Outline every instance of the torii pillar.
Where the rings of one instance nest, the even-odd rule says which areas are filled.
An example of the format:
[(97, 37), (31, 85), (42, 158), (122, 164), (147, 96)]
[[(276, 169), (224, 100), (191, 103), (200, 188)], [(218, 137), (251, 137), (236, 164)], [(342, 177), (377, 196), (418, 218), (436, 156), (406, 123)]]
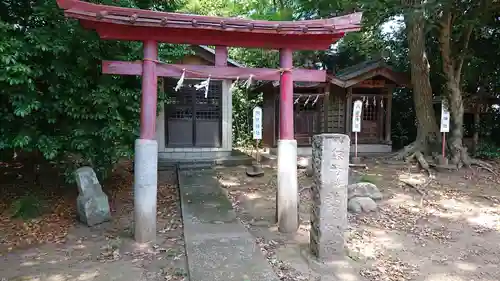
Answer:
[(280, 49), (280, 66), (282, 70), (282, 74), (280, 78), (280, 112), (279, 116), (280, 124), (278, 147), (278, 171), (277, 204), (276, 215), (278, 222), (278, 227), (280, 232), (288, 233), (295, 232), (298, 228), (299, 223), (298, 216), (298, 193), (297, 170), (297, 143), (294, 133), (293, 86), (292, 72), (293, 62), (293, 53), (291, 49)]
[[(295, 69), (292, 74), (292, 50), (325, 50), (348, 32), (361, 30), (362, 13), (355, 13), (328, 19), (278, 22), (179, 14), (102, 5), (78, 0), (56, 0), (57, 4), (64, 12), (66, 17), (79, 20), (83, 27), (97, 32), (101, 39), (144, 42), (144, 58), (142, 63), (124, 62), (103, 62), (103, 73), (126, 75), (142, 75), (141, 120), (140, 137), (135, 144), (134, 182), (135, 238), (137, 242), (155, 241), (156, 227), (156, 213), (158, 146), (155, 137), (155, 130), (157, 94), (157, 76), (168, 77), (180, 77), (184, 69), (191, 73), (189, 78), (205, 78), (211, 75), (212, 79), (232, 79), (240, 77), (253, 77), (257, 80), (275, 81), (279, 79), (281, 83), (280, 100), (280, 139), (278, 145), (278, 183), (277, 214), (280, 232), (294, 232), (298, 229), (297, 155), (297, 144), (294, 138), (293, 89), (293, 76), (296, 81), (323, 82), (327, 79), (325, 71)], [(177, 44), (234, 46), (235, 47), (280, 49), (281, 69), (236, 68), (223, 66), (167, 65), (157, 63), (158, 42)], [(216, 54), (218, 62), (227, 55), (219, 48)]]
[(156, 62), (158, 58), (158, 45), (156, 41), (149, 40), (143, 42), (143, 50), (144, 54), (142, 80), (141, 110), (140, 115), (140, 138), (135, 141), (134, 178), (134, 200), (135, 240), (140, 243), (154, 242), (156, 238), (156, 221), (157, 199), (158, 145), (155, 137), (156, 133), (157, 89), (157, 83)]

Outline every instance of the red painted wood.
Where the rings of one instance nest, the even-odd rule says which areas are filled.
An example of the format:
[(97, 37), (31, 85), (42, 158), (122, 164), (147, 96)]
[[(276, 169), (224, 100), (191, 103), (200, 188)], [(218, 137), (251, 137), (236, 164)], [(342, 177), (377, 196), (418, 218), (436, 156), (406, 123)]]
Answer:
[[(286, 71), (281, 75), (280, 84), (280, 140), (294, 140), (294, 132), (293, 95), (293, 77), (292, 72)], [(293, 53), (291, 49), (280, 49), (280, 66), (285, 69), (293, 67), (293, 58), (292, 60)]]
[[(252, 74), (254, 80), (273, 81), (279, 81), (281, 78), (280, 69), (252, 68), (223, 67), (219, 66), (190, 65), (170, 64), (166, 64), (158, 63), (156, 67), (156, 72), (157, 76), (166, 77), (181, 77), (184, 68), (186, 71), (185, 78), (197, 78), (206, 79), (210, 74), (212, 79), (237, 79), (235, 78), (246, 79)], [(111, 61), (102, 61), (102, 70), (104, 74), (133, 75), (142, 75), (142, 66), (141, 62)], [(308, 82), (326, 82), (326, 72), (322, 70), (293, 69), (291, 75), (293, 81)]]
[(144, 60), (142, 69), (144, 70), (142, 74), (142, 92), (141, 101), (140, 124), (140, 138), (151, 140), (155, 139), (156, 131), (155, 124), (156, 126), (157, 96), (157, 84), (156, 63), (153, 61), (158, 59), (158, 49), (157, 42), (149, 40), (143, 43)]
[(306, 34), (302, 35), (289, 35), (235, 32), (226, 32), (215, 30), (185, 29), (173, 29), (119, 25), (82, 21), (82, 25), (86, 28), (95, 29), (99, 35), (101, 39), (112, 40), (120, 40), (137, 41), (152, 40), (177, 44), (206, 45), (220, 45), (240, 47), (278, 49), (286, 47), (297, 50), (323, 50), (328, 49), (331, 45), (344, 36), (344, 33), (324, 35), (323, 34), (317, 35)]
[(362, 13), (355, 13), (343, 16), (327, 19), (298, 21), (272, 21), (252, 20), (237, 18), (229, 18), (194, 15), (162, 12), (102, 5), (85, 2), (77, 0), (57, 0), (59, 7), (65, 10), (66, 16), (73, 18), (133, 26), (140, 25), (152, 27), (173, 28), (184, 27), (194, 29), (206, 28), (229, 31), (244, 30), (247, 32), (260, 32), (288, 34), (301, 34), (305, 33), (314, 34), (330, 34), (334, 33), (345, 32), (352, 29), (359, 30), (362, 16)]
[(227, 47), (223, 46), (216, 46), (215, 49), (215, 65), (218, 66), (227, 66), (228, 52)]
[(333, 24), (329, 25), (322, 24), (297, 26), (297, 24), (281, 24), (275, 21), (264, 24), (246, 23), (248, 24), (236, 23), (228, 24), (223, 20), (216, 22), (203, 20), (199, 21), (194, 18), (187, 21), (181, 21), (166, 17), (163, 18), (139, 17), (135, 14), (131, 16), (111, 15), (105, 11), (95, 13), (67, 10), (65, 13), (66, 17), (97, 23), (105, 23), (117, 25), (123, 25), (131, 27), (143, 27), (169, 29), (210, 30), (217, 31), (222, 31), (226, 33), (236, 32), (268, 34), (293, 36), (306, 34), (311, 35), (333, 35), (353, 31), (359, 31), (360, 27), (360, 23), (348, 23), (337, 25)]

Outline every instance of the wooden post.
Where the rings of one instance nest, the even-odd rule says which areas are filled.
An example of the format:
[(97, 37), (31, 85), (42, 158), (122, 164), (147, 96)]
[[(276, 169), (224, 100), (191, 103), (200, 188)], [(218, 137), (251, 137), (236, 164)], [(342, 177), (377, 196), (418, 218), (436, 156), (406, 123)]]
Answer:
[(153, 41), (144, 41), (143, 46), (144, 56), (143, 67), (142, 88), (140, 120), (140, 139), (136, 140), (135, 145), (134, 174), (134, 200), (135, 240), (140, 243), (153, 242), (156, 238), (157, 186), (157, 167), (158, 145), (155, 139), (156, 131), (155, 125), (156, 121), (157, 99), (157, 76), (156, 72), (157, 48), (157, 42)]
[(158, 48), (156, 41), (145, 41), (143, 48), (144, 55), (143, 68), (142, 86), (141, 109), (141, 118), (140, 135), (141, 139), (147, 139), (151, 140), (155, 138), (155, 128), (157, 104), (157, 85), (156, 64)]
[(381, 101), (386, 97), (382, 94), (382, 95), (379, 94), (375, 96), (376, 100), (375, 106), (377, 109), (377, 123), (378, 131), (377, 129), (378, 139), (379, 143), (385, 143), (384, 126), (385, 122), (384, 113), (384, 109), (381, 105)]
[(329, 123), (328, 125), (329, 117), (328, 119), (329, 115), (330, 95), (330, 91), (329, 93), (330, 85), (328, 81), (325, 85), (324, 90), (323, 107), (324, 117), (323, 115), (324, 121), (323, 133), (327, 133), (329, 130)]
[(351, 134), (352, 128), (352, 104), (353, 106), (352, 97), (352, 88), (350, 87), (346, 89), (346, 131), (345, 129), (347, 136), (348, 134), (351, 140), (352, 140), (351, 136), (353, 135)]
[(228, 52), (227, 47), (225, 46), (215, 46), (215, 65), (218, 66), (227, 66)]
[(446, 161), (446, 134), (444, 131), (442, 134), (442, 157), (443, 165)]
[(389, 89), (389, 91), (386, 96), (387, 98), (387, 102), (385, 105), (386, 110), (385, 121), (386, 126), (384, 127), (386, 128), (385, 133), (385, 139), (386, 143), (392, 145), (391, 128), (391, 124), (392, 120), (391, 115), (392, 117), (392, 95), (393, 89)]
[(294, 232), (298, 229), (298, 193), (297, 170), (297, 143), (294, 137), (293, 94), (293, 79), (291, 73), (291, 69), (293, 66), (292, 54), (292, 49), (280, 49), (280, 65), (282, 69), (282, 73), (280, 81), (280, 116), (280, 129), (279, 133), (280, 137), (278, 144), (278, 177), (277, 200), (277, 218), (279, 231), (287, 233)]
[(291, 68), (293, 67), (292, 52), (290, 49), (281, 49), (280, 52), (280, 66), (283, 70), (281, 75), (280, 82), (280, 140), (292, 140), (294, 139), (293, 96), (293, 79), (291, 73)]

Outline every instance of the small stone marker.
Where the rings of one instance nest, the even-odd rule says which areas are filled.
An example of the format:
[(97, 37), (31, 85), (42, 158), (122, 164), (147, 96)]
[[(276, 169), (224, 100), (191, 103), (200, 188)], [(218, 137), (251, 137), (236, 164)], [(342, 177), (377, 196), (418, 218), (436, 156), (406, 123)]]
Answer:
[(354, 213), (358, 214), (364, 212), (369, 213), (367, 212), (372, 212), (377, 210), (377, 204), (372, 198), (368, 197), (354, 197), (354, 198), (348, 200), (348, 210)]
[(358, 214), (362, 212), (371, 212), (377, 210), (377, 204), (375, 201), (381, 200), (384, 197), (375, 184), (367, 182), (358, 182), (360, 183), (351, 184), (347, 187), (348, 193), (348, 209), (350, 212)]
[(75, 173), (79, 194), (77, 198), (77, 209), (78, 217), (81, 221), (89, 226), (91, 226), (102, 223), (111, 219), (108, 199), (107, 195), (103, 192), (100, 184), (94, 171), (91, 167), (80, 167)]
[(347, 191), (349, 163), (350, 141), (348, 135), (338, 134), (323, 134), (313, 136), (312, 151), (312, 162), (314, 174), (314, 182), (312, 188), (313, 205), (311, 217), (310, 244), (311, 254), (321, 261), (325, 261), (332, 260), (344, 254), (344, 233), (347, 227), (347, 204), (348, 196)]
[(374, 200), (382, 200), (383, 196), (376, 185), (372, 183), (368, 182), (361, 182), (357, 183), (348, 185), (347, 189), (348, 191), (348, 199), (350, 199), (356, 197), (368, 197)]

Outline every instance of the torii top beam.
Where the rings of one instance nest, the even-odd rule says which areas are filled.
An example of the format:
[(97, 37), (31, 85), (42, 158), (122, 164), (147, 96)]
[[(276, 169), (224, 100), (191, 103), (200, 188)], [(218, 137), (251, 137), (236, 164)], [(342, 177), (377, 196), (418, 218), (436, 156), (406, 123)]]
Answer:
[(67, 17), (78, 19), (85, 28), (95, 29), (102, 39), (109, 39), (139, 41), (152, 40), (169, 43), (200, 45), (217, 45), (256, 48), (268, 48), (273, 49), (288, 48), (298, 50), (320, 50), (327, 49), (347, 32), (360, 30), (362, 13), (355, 13), (328, 19), (297, 21), (267, 21), (217, 17), (172, 13), (94, 4), (77, 0), (57, 0), (58, 6), (64, 10)]

